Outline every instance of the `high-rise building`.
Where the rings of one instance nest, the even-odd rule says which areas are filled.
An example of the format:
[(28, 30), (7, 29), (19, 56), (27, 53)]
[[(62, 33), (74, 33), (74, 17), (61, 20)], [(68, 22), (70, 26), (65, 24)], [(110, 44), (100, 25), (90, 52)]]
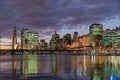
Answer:
[(103, 25), (101, 24), (92, 24), (89, 29), (90, 35), (90, 46), (97, 47), (103, 46)]
[(73, 37), (73, 41), (77, 41), (78, 33), (79, 32), (74, 32)]
[(59, 34), (56, 33), (56, 30), (55, 32), (52, 36), (51, 40), (50, 41), (50, 49), (51, 49), (55, 50), (60, 49), (61, 46), (60, 42), (61, 44)]
[(63, 43), (64, 47), (65, 48), (69, 48), (72, 42), (71, 35), (72, 34), (66, 34), (63, 38), (64, 45)]
[(23, 28), (21, 32), (21, 49), (38, 49), (39, 39), (39, 34), (35, 32), (33, 32), (25, 28)]
[(17, 40), (16, 31), (16, 27), (14, 27), (13, 33), (12, 46), (12, 50), (14, 50), (18, 48)]

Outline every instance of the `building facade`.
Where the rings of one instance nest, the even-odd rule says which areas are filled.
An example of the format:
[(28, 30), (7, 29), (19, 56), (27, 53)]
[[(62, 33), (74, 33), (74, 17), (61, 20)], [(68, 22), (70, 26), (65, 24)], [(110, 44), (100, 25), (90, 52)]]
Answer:
[(12, 46), (12, 50), (18, 49), (17, 38), (16, 31), (16, 27), (14, 27), (13, 33)]
[(65, 34), (67, 35), (63, 36), (63, 45), (64, 49), (68, 49), (70, 46), (72, 42), (71, 34)]
[(110, 29), (105, 30), (103, 36), (104, 47), (112, 47), (119, 46), (120, 44), (120, 27), (118, 27), (118, 28), (110, 30)]
[(47, 50), (48, 48), (48, 43), (44, 41), (46, 40), (43, 39), (41, 40), (40, 41), (39, 46), (39, 50)]
[(90, 47), (90, 36), (91, 35), (87, 34), (82, 36), (79, 38), (80, 44), (81, 42), (80, 46), (83, 47)]
[(21, 49), (38, 49), (39, 39), (39, 34), (35, 32), (30, 31), (29, 29), (23, 28), (21, 32)]
[(75, 41), (73, 42), (72, 43), (70, 47), (70, 49), (79, 50), (85, 50), (89, 48), (90, 46), (90, 36), (91, 35), (88, 34), (84, 35), (77, 37)]
[(61, 44), (62, 46), (59, 34), (56, 33), (56, 30), (55, 32), (52, 36), (51, 40), (50, 41), (50, 49), (53, 50), (57, 50), (61, 49)]
[(73, 37), (73, 41), (77, 41), (78, 39), (78, 32), (74, 32)]
[(90, 35), (90, 46), (94, 47), (98, 47), (103, 46), (103, 25), (101, 24), (92, 24), (89, 29)]

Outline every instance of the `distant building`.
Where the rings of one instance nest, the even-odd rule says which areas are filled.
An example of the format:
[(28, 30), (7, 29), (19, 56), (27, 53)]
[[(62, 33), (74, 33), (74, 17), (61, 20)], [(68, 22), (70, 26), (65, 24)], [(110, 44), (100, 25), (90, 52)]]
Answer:
[(48, 43), (44, 41), (46, 40), (43, 39), (41, 41), (40, 39), (39, 48), (40, 50), (44, 50), (48, 49)]
[(110, 29), (105, 30), (103, 36), (103, 40), (105, 48), (106, 47), (112, 47), (119, 46), (120, 44), (120, 27), (118, 27), (118, 28), (110, 30)]
[(25, 28), (23, 28), (21, 32), (21, 49), (37, 49), (38, 48), (39, 38), (39, 34), (35, 32), (33, 32)]
[(103, 25), (101, 24), (92, 24), (89, 29), (90, 35), (90, 46), (97, 47), (103, 46)]
[(79, 40), (81, 44), (80, 46), (83, 47), (90, 47), (90, 36), (91, 35), (87, 34), (82, 36), (79, 38)]
[(90, 46), (90, 35), (88, 34), (84, 35), (81, 36), (76, 38), (77, 40), (73, 42), (71, 46), (70, 45), (70, 49), (79, 50), (88, 49)]
[(64, 48), (67, 48), (65, 49), (69, 48), (72, 42), (71, 34), (66, 34), (63, 38), (63, 44)]
[(55, 32), (52, 36), (51, 40), (50, 41), (50, 49), (55, 50), (59, 50), (61, 47), (60, 37), (59, 34), (56, 33), (56, 30)]
[(16, 27), (14, 27), (13, 33), (12, 46), (12, 50), (14, 50), (18, 48), (17, 39), (16, 31)]
[(76, 41), (78, 36), (78, 32), (74, 32), (73, 37), (73, 41)]

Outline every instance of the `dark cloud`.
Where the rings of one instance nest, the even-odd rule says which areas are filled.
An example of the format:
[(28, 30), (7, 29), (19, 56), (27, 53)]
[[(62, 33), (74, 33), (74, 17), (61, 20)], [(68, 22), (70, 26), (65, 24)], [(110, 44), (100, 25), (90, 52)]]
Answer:
[[(10, 36), (12, 35), (12, 30), (13, 26), (17, 26), (19, 30), (24, 27), (34, 30), (42, 34), (50, 35), (55, 29), (58, 30), (62, 29), (63, 28), (71, 28), (71, 27), (79, 24), (84, 25), (88, 25), (95, 22), (99, 22), (105, 20), (105, 19), (110, 17), (119, 15), (120, 17), (120, 5), (119, 7), (120, 0), (99, 0), (101, 1), (95, 0), (0, 0), (0, 31), (3, 35)], [(64, 24), (67, 25), (67, 24), (72, 26), (69, 27), (67, 26), (62, 27)], [(48, 31), (44, 32), (43, 30), (45, 30), (48, 29)], [(49, 29), (54, 29), (50, 31), (49, 32)], [(20, 35), (20, 31), (19, 31), (19, 35)]]

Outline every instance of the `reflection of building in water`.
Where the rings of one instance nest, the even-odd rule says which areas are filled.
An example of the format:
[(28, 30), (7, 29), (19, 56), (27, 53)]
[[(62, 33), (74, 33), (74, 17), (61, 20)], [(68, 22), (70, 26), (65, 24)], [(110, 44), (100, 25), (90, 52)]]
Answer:
[(105, 65), (104, 70), (105, 76), (109, 77), (110, 76), (116, 76), (120, 78), (120, 64), (119, 60), (120, 62), (120, 57), (118, 56), (106, 56), (105, 59)]
[(61, 77), (70, 78), (71, 76), (71, 56), (69, 55), (61, 55), (58, 59), (60, 60), (58, 61), (57, 59), (57, 66), (61, 66), (59, 67), (57, 67), (57, 71), (59, 72), (59, 75), (63, 76)]
[(83, 68), (83, 60), (82, 62), (81, 57), (77, 56), (77, 65), (76, 63), (77, 67), (76, 72), (76, 76), (79, 76), (77, 77), (82, 76)]
[(17, 64), (16, 59), (16, 55), (13, 55), (12, 67), (13, 79), (11, 80), (16, 80), (16, 76)]
[[(111, 77), (113, 75), (119, 77), (120, 77), (120, 73), (119, 64), (119, 56), (111, 56), (111, 61), (110, 59), (111, 63), (111, 69), (112, 73), (111, 71)], [(114, 72), (113, 73), (113, 71), (114, 71)]]
[(22, 74), (25, 75), (29, 75), (33, 74), (33, 75), (38, 73), (38, 56), (36, 55), (32, 55), (24, 54), (22, 60), (23, 60), (22, 63)]
[(81, 76), (85, 76), (89, 74), (88, 71), (89, 73), (90, 67), (90, 61), (88, 56), (77, 56), (77, 63), (76, 66), (77, 66), (76, 70), (77, 68), (76, 72), (76, 76), (80, 77)]
[(39, 73), (44, 73), (42, 74), (47, 73), (52, 73), (52, 55), (40, 55), (39, 58)]
[(57, 74), (57, 66), (58, 68), (57, 64), (58, 64), (57, 60), (57, 56), (52, 56), (52, 71), (56, 76)]
[(87, 72), (86, 60), (86, 56), (84, 56), (83, 68), (84, 68), (83, 74), (86, 76), (87, 75), (86, 71)]
[(109, 63), (109, 59), (108, 56), (103, 57), (105, 58), (105, 60), (104, 65), (105, 63), (104, 70), (105, 76), (110, 76), (111, 74), (111, 63)]
[(117, 72), (118, 70), (117, 74), (120, 79), (120, 56), (116, 56), (118, 57), (118, 67), (117, 70), (118, 68)]
[(70, 73), (71, 71), (71, 56), (65, 55), (65, 59), (64, 57), (65, 60), (64, 65), (64, 69), (65, 73)]
[(103, 80), (104, 72), (104, 66), (103, 61), (105, 60), (101, 61), (102, 59), (102, 57), (98, 56), (96, 56), (95, 60), (96, 58), (95, 63), (91, 63), (91, 75), (90, 73), (91, 79), (89, 80)]
[(61, 55), (57, 56), (59, 55), (54, 56), (56, 55), (52, 56), (52, 73), (53, 71), (54, 75), (59, 76), (60, 76), (60, 75), (62, 71), (62, 70), (61, 67), (62, 69), (61, 64), (64, 62), (61, 61), (62, 57)]

